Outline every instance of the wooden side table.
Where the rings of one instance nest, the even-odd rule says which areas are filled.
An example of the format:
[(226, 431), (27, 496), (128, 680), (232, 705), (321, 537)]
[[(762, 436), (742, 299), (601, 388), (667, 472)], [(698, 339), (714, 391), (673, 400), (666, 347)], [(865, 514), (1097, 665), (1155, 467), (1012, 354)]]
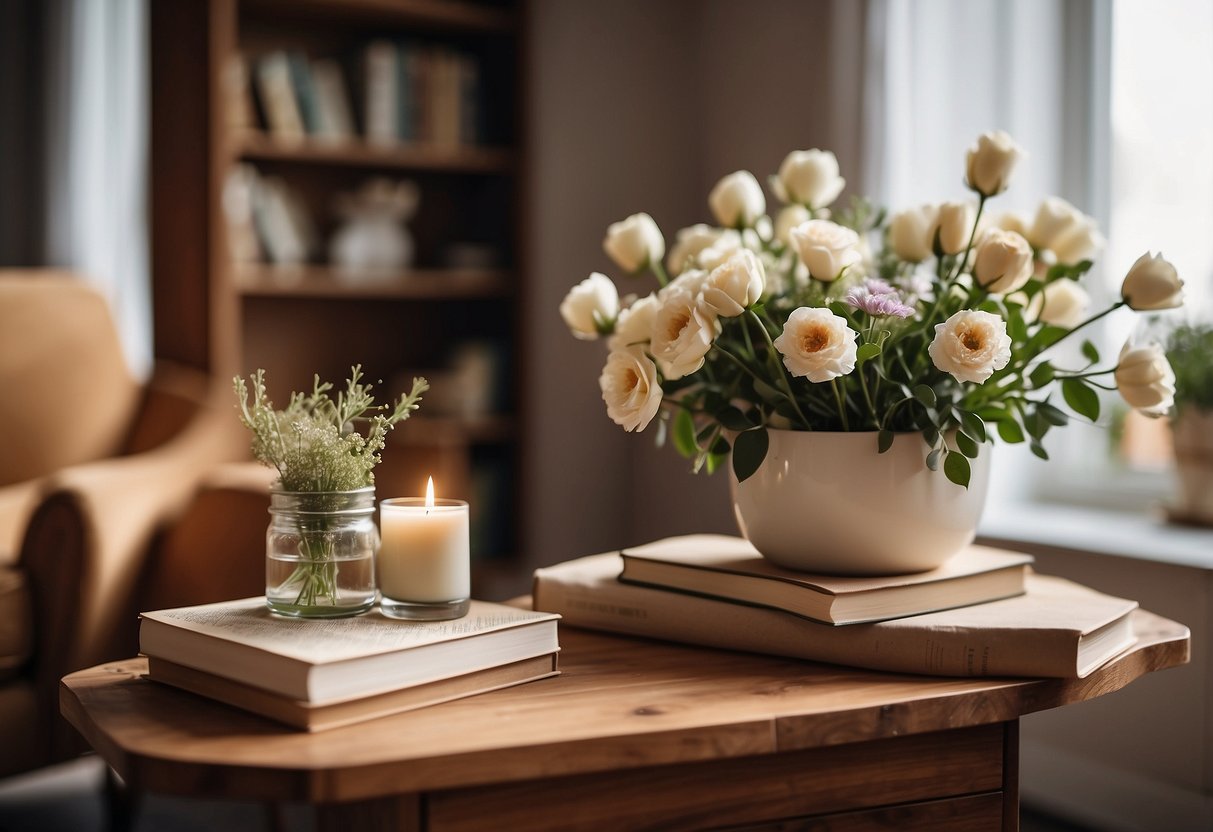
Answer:
[(145, 679), (142, 658), (105, 665), (67, 676), (61, 684), (61, 711), (131, 788), (186, 796), (314, 803), (321, 829), (389, 830), (786, 828), (777, 824), (813, 819), (815, 829), (1013, 830), (1018, 828), (1018, 719), (1023, 714), (1083, 701), (1117, 690), (1143, 674), (1184, 663), (1189, 653), (1188, 629), (1142, 610), (1133, 614), (1138, 646), (1084, 680), (951, 679), (889, 674), (561, 629), (563, 676), (311, 736)]

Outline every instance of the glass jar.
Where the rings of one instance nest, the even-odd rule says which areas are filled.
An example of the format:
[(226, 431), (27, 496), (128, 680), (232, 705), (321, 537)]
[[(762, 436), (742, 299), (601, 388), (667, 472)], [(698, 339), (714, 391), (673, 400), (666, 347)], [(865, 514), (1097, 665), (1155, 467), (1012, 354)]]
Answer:
[(266, 604), (273, 613), (299, 618), (333, 618), (357, 615), (371, 610), (377, 596), (374, 563), (380, 536), (374, 521), (375, 488), (370, 486), (357, 490), (334, 492), (292, 492), (272, 489), (266, 552)]

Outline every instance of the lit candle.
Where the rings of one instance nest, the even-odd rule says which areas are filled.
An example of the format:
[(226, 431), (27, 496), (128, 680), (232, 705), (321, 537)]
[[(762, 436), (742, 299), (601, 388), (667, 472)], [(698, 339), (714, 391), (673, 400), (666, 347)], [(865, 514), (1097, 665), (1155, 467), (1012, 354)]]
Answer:
[(391, 498), (380, 502), (381, 544), (378, 557), (377, 571), (381, 596), (380, 609), (387, 616), (414, 619), (442, 619), (459, 617), (466, 613), (470, 594), (469, 507), (465, 501), (435, 498), (433, 480), (429, 477), (425, 498)]

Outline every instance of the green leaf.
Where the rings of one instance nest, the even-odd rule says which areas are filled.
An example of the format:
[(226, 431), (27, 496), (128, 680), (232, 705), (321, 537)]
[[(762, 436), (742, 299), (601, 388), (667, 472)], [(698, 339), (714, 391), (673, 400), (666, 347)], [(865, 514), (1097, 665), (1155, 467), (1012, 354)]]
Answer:
[[(977, 458), (979, 451), (979, 445), (975, 440), (963, 432), (957, 432), (955, 438), (956, 444), (962, 455), (969, 458)], [(956, 455), (949, 453), (949, 457)]]
[(1037, 439), (1032, 439), (1030, 442), (1030, 448), (1033, 454), (1043, 460), (1047, 461), (1049, 457), (1043, 445)]
[(1005, 407), (994, 405), (989, 405), (983, 407), (977, 411), (978, 416), (985, 422), (998, 422), (1015, 418), (1013, 414)]
[(1062, 393), (1067, 404), (1076, 412), (1093, 422), (1098, 419), (1100, 411), (1100, 403), (1098, 395), (1094, 390), (1078, 379), (1069, 378), (1062, 381)]
[(1084, 260), (1078, 263), (1070, 265), (1064, 264), (1057, 264), (1049, 268), (1046, 277), (1046, 282), (1051, 282), (1055, 280), (1065, 278), (1077, 280), (1087, 273), (1093, 267), (1093, 261), (1089, 260)]
[(967, 489), (971, 476), (970, 464), (964, 455), (960, 453), (951, 452), (946, 455), (944, 462), (944, 473), (950, 481)]
[(1013, 304), (1009, 304), (1010, 309), (1007, 318), (1007, 333), (1015, 344), (1026, 342), (1028, 336), (1027, 324), (1024, 319), (1021, 308)]
[(1018, 422), (1010, 418), (997, 421), (997, 430), (1000, 437), (1003, 441), (1009, 444), (1017, 444), (1025, 441), (1025, 436)]
[(720, 424), (726, 429), (739, 432), (753, 428), (756, 425), (737, 408), (733, 406), (728, 406), (716, 413), (715, 417)]
[(766, 429), (762, 427), (743, 432), (738, 435), (734, 443), (732, 457), (733, 470), (738, 482), (743, 482), (758, 470), (767, 454), (769, 443), (769, 437)]
[(857, 363), (861, 365), (875, 357), (881, 353), (881, 347), (876, 343), (865, 343), (858, 347), (856, 354)]
[(878, 453), (884, 453), (890, 449), (894, 441), (895, 436), (892, 430), (880, 430), (878, 434)]
[(932, 471), (937, 471), (939, 467), (939, 463), (940, 457), (943, 452), (943, 448), (935, 448), (926, 456), (926, 466)]
[(680, 408), (674, 419), (672, 435), (674, 445), (679, 454), (687, 458), (693, 457), (698, 451), (696, 439), (696, 431), (693, 419), (690, 412)]
[(938, 443), (939, 437), (939, 430), (933, 426), (927, 428), (923, 429), (922, 434), (924, 441), (929, 446), (933, 447)]
[(775, 388), (768, 384), (759, 380), (754, 380), (754, 387), (755, 391), (767, 404), (774, 404), (784, 400), (784, 394)]
[(1039, 389), (1046, 386), (1054, 379), (1055, 373), (1054, 369), (1050, 363), (1046, 361), (1037, 365), (1033, 370), (1029, 376), (1029, 380), (1034, 388)]
[(928, 408), (934, 407), (936, 402), (936, 396), (934, 390), (926, 384), (918, 384), (913, 389), (913, 395), (916, 400)]
[(1047, 402), (1042, 402), (1037, 406), (1037, 411), (1043, 419), (1051, 425), (1061, 427), (1069, 424), (1069, 416), (1063, 411)]
[(1081, 349), (1084, 356), (1093, 364), (1098, 363), (1100, 359), (1100, 356), (1097, 348), (1091, 340), (1084, 340)]
[(1030, 437), (1039, 440), (1043, 438), (1051, 426), (1048, 422), (1039, 412), (1035, 411), (1024, 416), (1024, 427)]
[(965, 432), (979, 443), (984, 443), (989, 439), (984, 420), (976, 414), (968, 411), (961, 410), (957, 410), (958, 417)]

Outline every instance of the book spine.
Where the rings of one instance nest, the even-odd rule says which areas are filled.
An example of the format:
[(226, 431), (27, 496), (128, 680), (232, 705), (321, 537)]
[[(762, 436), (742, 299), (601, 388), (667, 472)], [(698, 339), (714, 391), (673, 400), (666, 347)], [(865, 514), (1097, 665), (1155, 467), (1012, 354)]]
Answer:
[(397, 142), (397, 82), (396, 65), (397, 57), (395, 45), (386, 41), (374, 41), (366, 47), (364, 59), (365, 82), (364, 86), (365, 98), (364, 110), (366, 139), (373, 144), (393, 144)]
[(1063, 630), (1026, 630), (908, 627), (889, 622), (834, 627), (805, 620), (782, 612), (610, 581), (580, 582), (556, 569), (536, 571), (533, 594), (535, 610), (559, 613), (567, 625), (697, 645), (782, 656), (887, 671), (946, 676), (984, 676), (1075, 677), (1077, 669), (1077, 639)]

